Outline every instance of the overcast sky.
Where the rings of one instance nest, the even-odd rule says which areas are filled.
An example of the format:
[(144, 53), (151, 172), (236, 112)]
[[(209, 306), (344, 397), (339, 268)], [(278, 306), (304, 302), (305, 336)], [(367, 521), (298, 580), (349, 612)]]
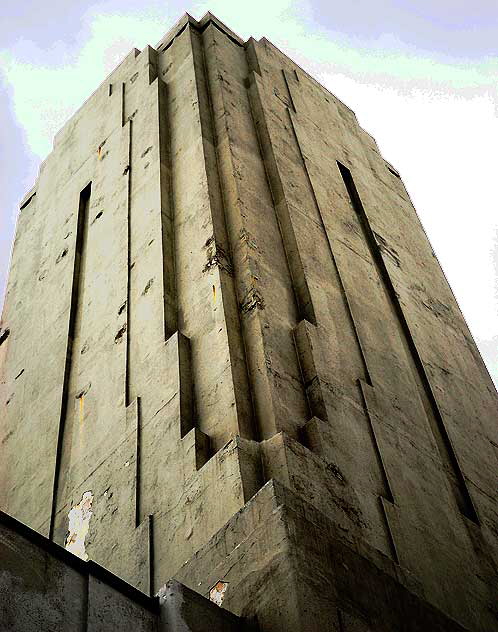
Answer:
[(290, 2), (286, 0), (253, 0), (243, 3), (226, 0), (205, 2), (141, 0), (75, 1), (3, 0), (0, 27), (0, 298), (2, 304), (19, 199), (34, 183), (40, 162), (50, 151), (55, 133), (133, 47), (141, 49), (147, 44), (155, 45), (185, 10), (199, 19), (208, 9), (244, 38), (266, 36), (354, 110), (361, 125), (375, 137), (385, 158), (399, 169), (423, 224), (493, 378), (498, 385), (498, 225), (497, 200), (498, 96), (497, 81), (498, 3), (494, 0), (370, 0)]

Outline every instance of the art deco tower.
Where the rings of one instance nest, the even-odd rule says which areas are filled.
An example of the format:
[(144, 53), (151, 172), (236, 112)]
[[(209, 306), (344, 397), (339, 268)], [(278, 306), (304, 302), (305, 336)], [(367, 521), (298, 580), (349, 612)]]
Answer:
[(132, 51), (56, 136), (53, 151), (42, 165), (37, 182), (22, 202), (0, 335), (0, 508), (84, 559), (92, 559), (144, 592), (155, 594), (171, 576), (240, 616), (256, 615), (261, 632), (461, 631), (490, 632), (497, 629), (498, 477), (497, 395), (397, 171), (383, 159), (373, 138), (358, 125), (354, 113), (265, 39), (242, 41), (209, 13), (199, 22), (186, 15), (155, 48)]

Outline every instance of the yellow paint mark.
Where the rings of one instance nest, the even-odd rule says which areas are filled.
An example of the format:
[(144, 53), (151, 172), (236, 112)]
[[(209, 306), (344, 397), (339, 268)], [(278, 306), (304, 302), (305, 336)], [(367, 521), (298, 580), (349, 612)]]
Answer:
[(213, 301), (216, 301), (216, 290), (215, 285), (212, 286), (213, 294)]
[(84, 395), (81, 395), (79, 398), (79, 419), (80, 425), (83, 424), (84, 418)]

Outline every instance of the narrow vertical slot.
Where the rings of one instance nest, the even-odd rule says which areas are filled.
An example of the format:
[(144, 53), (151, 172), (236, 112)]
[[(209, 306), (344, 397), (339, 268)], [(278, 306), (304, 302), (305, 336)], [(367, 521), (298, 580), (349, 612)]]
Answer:
[(159, 162), (160, 194), (161, 198), (160, 209), (163, 278), (163, 306), (164, 338), (165, 342), (178, 330), (177, 313), (174, 229), (174, 204), (172, 174), (172, 166), (171, 143), (169, 124), (170, 112), (165, 83), (161, 81), (157, 83), (158, 97), (158, 112)]
[(53, 486), (51, 516), (49, 532), (49, 538), (53, 539), (54, 524), (57, 502), (57, 494), (65, 424), (66, 420), (69, 401), (69, 388), (72, 366), (73, 346), (79, 310), (79, 303), (82, 281), (82, 263), (86, 242), (86, 238), (91, 191), (91, 181), (81, 192), (79, 198), (77, 224), (75, 240), (75, 251), (73, 267), (66, 351), (61, 404)]
[(125, 375), (125, 382), (124, 386), (125, 394), (125, 407), (131, 403), (130, 386), (130, 370), (131, 332), (130, 313), (131, 291), (131, 271), (132, 267), (131, 254), (131, 175), (132, 131), (132, 119), (127, 122), (128, 128), (127, 165), (125, 170), (126, 184), (126, 264), (127, 281), (126, 310), (126, 324)]
[(478, 517), (467, 487), (465, 480), (449, 437), (419, 354), (412, 337), (394, 287), (376, 241), (357, 190), (351, 173), (348, 168), (338, 162), (338, 166), (353, 208), (359, 218), (364, 238), (385, 290), (386, 295), (399, 325), (399, 333), (406, 352), (407, 357), (439, 451), (443, 465), (455, 497), (460, 512), (469, 519), (478, 524)]
[(315, 190), (309, 169), (307, 160), (303, 152), (296, 125), (295, 120), (288, 109), (287, 110), (290, 125), (303, 167), (305, 175), (314, 204), (318, 214), (320, 225), (326, 237), (329, 254), (336, 274), (338, 283), (344, 306), (354, 337), (356, 341), (363, 368), (363, 375), (367, 384), (372, 385), (370, 373), (367, 364), (363, 347), (353, 315), (350, 303), (339, 268), (331, 241), (331, 240)]
[(258, 84), (258, 80), (254, 74), (249, 91), (249, 101), (253, 120), (261, 155), (282, 241), (297, 307), (299, 321), (306, 320), (316, 326), (317, 322), (308, 282), (300, 253), (292, 220), (286, 198), (279, 166), (275, 156), (271, 133), (266, 118), (263, 88)]
[(154, 542), (154, 516), (149, 514), (148, 519), (148, 586), (148, 592), (150, 597), (154, 597), (154, 589), (155, 567)]
[(140, 525), (140, 485), (141, 463), (141, 417), (140, 413), (141, 409), (141, 402), (140, 397), (136, 397), (135, 411), (136, 449), (136, 458), (135, 481), (135, 529)]

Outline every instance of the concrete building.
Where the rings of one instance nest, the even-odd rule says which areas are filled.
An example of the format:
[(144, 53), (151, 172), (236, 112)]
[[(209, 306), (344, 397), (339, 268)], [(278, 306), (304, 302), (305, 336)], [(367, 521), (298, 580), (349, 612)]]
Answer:
[(209, 13), (199, 22), (185, 15), (155, 48), (132, 51), (57, 135), (35, 185), (22, 202), (0, 335), (0, 508), (35, 531), (150, 596), (156, 595), (171, 578), (268, 632), (462, 631), (489, 632), (498, 629), (497, 395), (396, 169), (383, 159), (373, 138), (358, 125), (354, 113), (265, 39), (243, 41)]

